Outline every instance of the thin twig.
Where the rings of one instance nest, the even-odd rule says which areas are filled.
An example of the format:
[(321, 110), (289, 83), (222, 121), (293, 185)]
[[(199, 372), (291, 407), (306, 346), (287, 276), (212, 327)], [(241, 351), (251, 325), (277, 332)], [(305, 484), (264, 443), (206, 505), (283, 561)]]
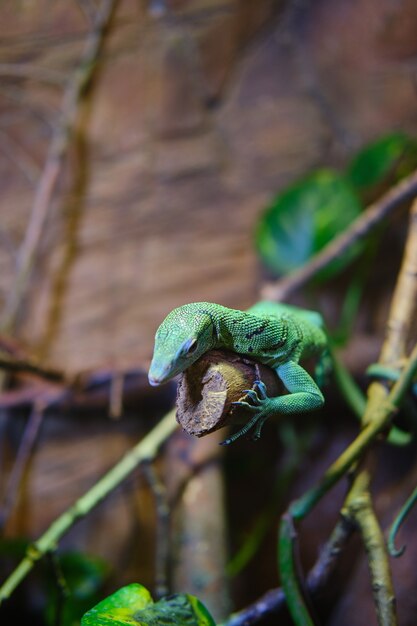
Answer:
[(53, 621), (54, 626), (61, 626), (64, 608), (66, 600), (71, 596), (71, 593), (66, 580), (57, 554), (54, 550), (46, 554), (52, 567), (57, 590), (57, 596), (55, 610), (54, 623)]
[(350, 445), (327, 470), (319, 483), (308, 491), (300, 498), (292, 503), (290, 510), (293, 517), (297, 520), (303, 519), (319, 501), (328, 490), (345, 475), (349, 469), (363, 454), (375, 440), (376, 436), (388, 428), (391, 420), (397, 411), (417, 371), (417, 344), (413, 350), (399, 378), (392, 388), (388, 396), (375, 406), (369, 414), (369, 421), (367, 425)]
[(0, 77), (21, 78), (27, 78), (53, 84), (62, 85), (66, 83), (65, 73), (49, 68), (37, 66), (29, 63), (0, 63)]
[(91, 0), (76, 0), (75, 4), (76, 4), (79, 9), (88, 23), (89, 25), (93, 25), (95, 20), (95, 16), (97, 11), (97, 8)]
[[(326, 587), (339, 561), (339, 556), (346, 546), (354, 528), (347, 519), (341, 518), (336, 525), (329, 539), (321, 551), (319, 557), (311, 571), (309, 572), (306, 583), (307, 590), (310, 596), (315, 597)], [(286, 604), (284, 592), (280, 587), (269, 591), (255, 602), (232, 616), (221, 626), (248, 626), (256, 623), (272, 615), (277, 619), (279, 611), (283, 610)]]
[[(382, 626), (395, 626), (397, 622), (394, 591), (388, 555), (382, 530), (375, 512), (370, 488), (371, 480), (371, 471), (366, 468), (357, 471), (342, 510), (343, 514), (357, 525), (366, 549), (378, 622)], [(417, 292), (415, 265), (417, 258), (415, 250), (417, 231), (414, 218), (417, 204), (414, 202), (402, 266), (396, 284), (387, 325), (386, 337), (380, 355), (378, 365), (391, 367), (396, 365), (405, 354), (405, 348), (411, 326), (416, 305), (414, 296)], [(374, 418), (376, 408), (385, 401), (389, 390), (380, 382), (375, 382), (368, 387), (368, 399), (361, 426), (366, 427)], [(413, 272), (409, 272), (411, 262)]]
[[(74, 413), (78, 411), (100, 411), (108, 413), (112, 384), (115, 374), (113, 370), (98, 370), (91, 372), (80, 372), (67, 377), (63, 382), (37, 382), (28, 386), (25, 373), (18, 372), (13, 376), (14, 383), (21, 384), (15, 389), (0, 392), (0, 409), (7, 410), (13, 409), (18, 410), (29, 407), (40, 398), (50, 407), (54, 408), (55, 415), (60, 411)], [(172, 396), (173, 385), (160, 389), (154, 388), (150, 389), (145, 371), (133, 368), (123, 371), (123, 395), (121, 399), (124, 408), (136, 408), (144, 398), (152, 397), (166, 403)], [(38, 374), (45, 380), (43, 368)]]
[(399, 529), (404, 521), (407, 517), (410, 512), (415, 505), (417, 500), (417, 487), (415, 487), (412, 493), (402, 507), (400, 511), (397, 515), (389, 530), (388, 543), (388, 549), (391, 556), (396, 557), (400, 557), (405, 552), (406, 546), (402, 545), (400, 548), (396, 548), (395, 543), (396, 536)]
[(288, 607), (295, 624), (306, 626), (314, 626), (317, 622), (313, 616), (313, 609), (309, 606), (308, 597), (300, 582), (301, 577), (299, 564), (297, 535), (291, 514), (285, 513), (281, 519), (279, 535), (279, 547), (278, 551), (279, 565), (282, 586)]
[(170, 522), (170, 510), (166, 488), (156, 471), (152, 460), (142, 464), (142, 469), (152, 493), (154, 499), (156, 516), (155, 559), (155, 576), (154, 595), (157, 600), (169, 594), (168, 576), (170, 545), (170, 534), (169, 530)]
[(85, 89), (92, 77), (101, 48), (116, 5), (117, 0), (103, 0), (97, 19), (95, 27), (88, 37), (80, 63), (71, 80), (68, 84), (63, 97), (61, 119), (53, 135), (48, 151), (44, 168), (36, 191), (27, 229), (18, 256), (17, 274), (4, 311), (2, 317), (0, 325), (2, 330), (10, 331), (14, 328), (22, 302), (25, 297), (34, 263), (37, 256), (45, 225), (51, 208), (53, 195), (56, 188), (78, 115), (79, 103)]
[(120, 371), (116, 371), (111, 381), (110, 387), (109, 410), (109, 416), (113, 419), (118, 419), (122, 416), (123, 410), (123, 399), (124, 377), (124, 373)]
[(18, 497), (22, 480), (40, 431), (43, 419), (45, 406), (41, 405), (36, 406), (35, 404), (27, 422), (25, 430), (18, 449), (17, 456), (6, 487), (4, 502), (0, 512), (0, 529), (4, 527)]
[[(10, 234), (3, 230), (0, 230), (0, 245), (8, 255), (13, 262), (17, 261), (16, 260), (16, 247), (14, 244), (13, 238), (10, 235)], [(3, 287), (1, 291), (6, 291)]]
[[(320, 484), (313, 488), (294, 504), (293, 512), (299, 520), (306, 515), (310, 506), (314, 506), (318, 500), (347, 470), (362, 454), (365, 449), (371, 444), (375, 436), (387, 427), (392, 416), (399, 406), (404, 395), (414, 376), (417, 364), (417, 346), (415, 346), (400, 377), (389, 392), (381, 382), (372, 382), (368, 389), (368, 400), (363, 420), (363, 429), (356, 439), (340, 456), (325, 474)], [(416, 293), (416, 285), (412, 286), (409, 281), (417, 282), (417, 275), (414, 271), (415, 255), (415, 246), (417, 237), (416, 220), (415, 216), (417, 203), (414, 203), (411, 212), (410, 228), (405, 250), (404, 259), (397, 282), (387, 325), (388, 332), (381, 353), (380, 364), (392, 364), (391, 358), (397, 362), (402, 355), (405, 344), (403, 333), (411, 331), (415, 303), (408, 304), (408, 297), (414, 298)], [(403, 315), (404, 310), (411, 317), (411, 321), (407, 321)], [(391, 331), (398, 328), (403, 328), (401, 333)]]
[(417, 308), (417, 199), (411, 206), (408, 233), (402, 263), (392, 299), (389, 317), (386, 328), (386, 335), (379, 360), (379, 364), (393, 367), (397, 367), (405, 355), (407, 343), (410, 339), (411, 332), (415, 332), (415, 319)]
[(138, 465), (155, 457), (161, 445), (167, 440), (177, 427), (174, 410), (172, 410), (134, 447), (106, 474), (71, 507), (55, 520), (43, 535), (27, 549), (26, 555), (0, 588), (0, 604), (9, 597), (31, 570), (36, 562), (50, 551), (55, 549), (57, 544), (62, 537), (74, 524), (78, 520), (86, 515), (126, 478)]
[[(371, 473), (366, 468), (356, 471), (350, 490), (343, 506), (343, 514), (356, 524), (362, 537), (367, 554), (379, 626), (395, 626), (397, 622), (395, 607), (395, 599), (387, 550), (383, 534), (376, 516), (370, 491)], [(417, 237), (417, 202), (414, 202), (411, 211), (410, 225), (402, 264), (391, 303), (386, 336), (381, 352), (378, 364), (384, 366), (394, 366), (405, 356), (405, 347), (410, 336), (416, 307), (417, 283), (417, 255), (416, 251)], [(378, 426), (384, 419), (384, 412), (390, 413), (389, 404), (399, 407), (399, 401), (408, 387), (403, 387), (403, 391), (396, 401), (393, 396), (395, 385), (389, 394), (387, 387), (381, 382), (374, 382), (369, 386), (367, 403), (361, 420), (363, 429), (356, 442), (366, 433), (372, 432), (373, 426), (377, 428), (369, 444), (379, 431)], [(339, 458), (326, 474), (321, 484), (309, 492), (289, 509), (291, 513), (303, 517), (331, 485), (332, 472), (337, 472), (343, 465), (337, 466), (339, 462), (348, 458), (355, 448), (355, 441)], [(291, 580), (299, 595), (292, 594), (292, 586), (288, 594), (291, 613), (298, 624), (303, 622), (296, 620), (300, 603), (298, 599), (301, 590), (294, 576)], [(289, 541), (284, 517), (282, 524), (281, 544), (282, 550)], [(408, 362), (413, 372), (413, 361), (417, 356), (417, 344)], [(363, 453), (368, 443), (355, 458), (363, 462)], [(340, 476), (349, 468), (346, 464)]]
[(5, 98), (18, 105), (19, 108), (14, 107), (15, 113), (20, 112), (32, 117), (35, 121), (39, 122), (51, 129), (54, 128), (58, 111), (49, 104), (47, 106), (41, 107), (32, 102), (27, 102), (27, 95), (25, 90), (8, 84), (6, 85), (0, 83), (0, 96)]
[(16, 358), (0, 351), (0, 368), (12, 372), (21, 372), (30, 373), (49, 381), (63, 383), (70, 385), (70, 381), (63, 371), (38, 364), (36, 361), (29, 358), (23, 359)]
[(34, 185), (38, 178), (40, 170), (39, 166), (35, 159), (7, 132), (2, 128), (0, 128), (0, 149), (5, 157), (15, 165), (22, 173), (30, 185)]
[[(379, 364), (394, 368), (403, 360), (407, 343), (415, 332), (415, 319), (417, 308), (417, 199), (411, 207), (408, 233), (403, 260), (392, 301), (385, 340), (381, 353)], [(394, 543), (396, 534), (403, 520), (411, 509), (415, 501), (416, 489), (401, 510), (390, 531), (388, 545), (389, 551), (392, 556), (400, 556), (404, 552), (405, 546), (396, 551)], [(379, 383), (374, 383), (375, 389), (374, 393), (385, 394), (385, 387)]]
[(380, 200), (372, 204), (353, 222), (349, 228), (334, 239), (305, 265), (285, 278), (265, 285), (261, 291), (261, 295), (265, 299), (283, 301), (294, 291), (307, 282), (332, 261), (344, 253), (355, 243), (363, 239), (385, 218), (402, 203), (413, 198), (417, 195), (417, 170), (415, 172), (390, 189)]

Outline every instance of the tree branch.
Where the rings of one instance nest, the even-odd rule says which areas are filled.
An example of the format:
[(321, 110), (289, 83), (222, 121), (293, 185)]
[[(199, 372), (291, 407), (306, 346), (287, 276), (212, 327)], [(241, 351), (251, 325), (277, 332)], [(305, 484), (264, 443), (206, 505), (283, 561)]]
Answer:
[(33, 374), (43, 379), (54, 382), (64, 383), (70, 385), (71, 383), (65, 374), (60, 370), (43, 366), (31, 358), (17, 358), (11, 355), (6, 354), (0, 350), (0, 368), (15, 373), (21, 372)]
[(355, 243), (364, 238), (384, 219), (402, 203), (412, 199), (417, 195), (417, 170), (387, 192), (380, 200), (372, 204), (353, 222), (349, 228), (334, 239), (309, 261), (308, 263), (281, 280), (267, 284), (261, 289), (261, 295), (263, 299), (280, 301), (286, 299), (291, 293), (306, 283), (333, 260), (341, 255)]
[(401, 402), (417, 371), (417, 344), (413, 350), (399, 378), (386, 398), (375, 406), (368, 413), (369, 422), (350, 445), (327, 470), (319, 483), (308, 491), (300, 498), (291, 504), (290, 509), (292, 516), (297, 520), (302, 520), (335, 483), (342, 478), (354, 462), (358, 460), (374, 441), (376, 436), (389, 428), (390, 422), (400, 406)]
[[(290, 506), (289, 513), (296, 519), (302, 519), (326, 492), (349, 468), (353, 461), (360, 459), (363, 463), (363, 453), (381, 430), (381, 426), (387, 427), (396, 407), (399, 408), (403, 396), (411, 382), (417, 369), (417, 343), (407, 363), (408, 373), (403, 379), (404, 372), (389, 394), (387, 387), (381, 382), (372, 382), (368, 389), (368, 399), (362, 419), (362, 431), (355, 441), (337, 460), (326, 473), (320, 483), (301, 498)], [(394, 593), (385, 541), (374, 510), (370, 489), (371, 475), (368, 469), (357, 470), (343, 508), (343, 514), (354, 522), (359, 529), (367, 552), (378, 619), (380, 626), (395, 626), (397, 622)], [(415, 296), (417, 292), (417, 255), (415, 251), (416, 237), (416, 201), (411, 210), (410, 225), (402, 264), (391, 303), (386, 336), (378, 364), (382, 366), (397, 364), (400, 357), (404, 356), (405, 348), (412, 326), (413, 317), (416, 307)], [(302, 600), (300, 584), (291, 568), (290, 582), (285, 581), (288, 588), (287, 598), (291, 614), (298, 625), (303, 623), (298, 617), (300, 606), (306, 611), (306, 607)], [(290, 538), (288, 524), (284, 516), (281, 525), (280, 548), (284, 553)]]
[(22, 439), (19, 446), (16, 459), (7, 482), (3, 505), (0, 510), (0, 531), (4, 527), (13, 508), (15, 502), (19, 495), (21, 482), (23, 477), (41, 428), (45, 407), (41, 402), (35, 404), (29, 416)]
[(181, 426), (187, 433), (198, 437), (202, 437), (223, 427), (242, 423), (246, 421), (248, 417), (247, 412), (233, 405), (233, 402), (249, 399), (244, 390), (250, 389), (256, 380), (264, 380), (270, 395), (277, 395), (282, 390), (282, 386), (274, 371), (250, 358), (225, 350), (212, 350), (204, 355), (181, 375), (177, 390), (177, 420)]
[[(318, 595), (327, 584), (335, 570), (339, 559), (339, 555), (345, 547), (353, 531), (353, 527), (349, 520), (342, 517), (336, 525), (329, 539), (321, 551), (319, 557), (307, 578), (306, 584), (307, 592), (313, 597)], [(221, 626), (248, 626), (273, 615), (277, 617), (279, 611), (283, 610), (286, 605), (285, 595), (281, 588), (277, 588), (269, 591), (255, 602), (232, 616)]]
[(395, 598), (388, 556), (385, 544), (385, 540), (375, 513), (369, 487), (370, 489), (371, 476), (369, 470), (365, 469), (358, 473), (342, 510), (342, 514), (358, 526), (367, 554), (375, 605), (380, 626), (395, 626), (397, 620), (395, 606)]
[(88, 37), (80, 63), (64, 93), (61, 116), (60, 120), (51, 141), (42, 174), (37, 187), (26, 233), (18, 254), (17, 274), (0, 321), (0, 327), (2, 331), (9, 331), (13, 329), (16, 323), (22, 302), (25, 297), (34, 263), (38, 253), (40, 244), (47, 219), (50, 212), (53, 195), (56, 188), (78, 115), (78, 105), (85, 89), (92, 77), (100, 51), (116, 5), (117, 0), (103, 0), (94, 29)]
[(55, 520), (43, 535), (27, 549), (25, 557), (0, 588), (0, 604), (7, 599), (32, 569), (35, 563), (50, 551), (55, 549), (57, 544), (62, 537), (74, 524), (77, 520), (85, 516), (96, 506), (140, 464), (155, 458), (160, 447), (170, 436), (176, 428), (174, 416), (174, 411), (170, 411), (159, 423), (106, 474), (71, 507)]

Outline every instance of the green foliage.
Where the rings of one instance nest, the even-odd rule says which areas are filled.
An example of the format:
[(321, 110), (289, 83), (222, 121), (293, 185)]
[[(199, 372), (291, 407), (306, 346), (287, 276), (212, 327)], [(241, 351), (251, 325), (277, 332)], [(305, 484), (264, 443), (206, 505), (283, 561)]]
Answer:
[[(83, 614), (93, 604), (99, 600), (101, 590), (109, 571), (108, 565), (101, 559), (76, 552), (69, 552), (60, 556), (57, 564), (66, 593), (63, 599), (60, 615), (60, 626), (72, 626), (79, 623)], [(52, 580), (49, 581), (47, 592), (46, 621), (51, 626), (56, 623), (57, 606), (60, 604), (58, 594), (64, 592), (58, 590), (56, 580), (56, 571)]]
[(362, 193), (370, 191), (372, 187), (379, 187), (387, 183), (394, 183), (413, 171), (417, 166), (417, 142), (403, 133), (393, 133), (382, 136), (375, 141), (365, 146), (352, 160), (348, 168), (348, 176), (354, 186)]
[[(286, 274), (304, 264), (338, 234), (346, 228), (359, 214), (362, 208), (361, 202), (347, 179), (342, 175), (332, 170), (320, 170), (300, 180), (286, 189), (276, 197), (271, 205), (261, 217), (256, 230), (255, 241), (256, 247), (261, 258), (268, 267), (279, 274)], [(322, 277), (327, 277), (341, 269), (352, 257), (352, 252), (329, 266)]]
[[(109, 565), (101, 558), (89, 556), (83, 553), (74, 551), (50, 554), (50, 558), (43, 560), (37, 570), (38, 582), (44, 601), (44, 613), (46, 625), (53, 625), (57, 623), (57, 614), (59, 614), (59, 626), (79, 626), (82, 615), (93, 605), (98, 602), (102, 594), (102, 589), (110, 570)], [(0, 554), (3, 559), (9, 558), (14, 561), (23, 559), (30, 544), (26, 538), (0, 539)]]
[[(255, 231), (255, 246), (262, 261), (270, 270), (279, 275), (287, 274), (303, 265), (335, 237), (346, 229), (361, 212), (364, 198), (379, 193), (388, 185), (398, 181), (417, 167), (417, 141), (399, 132), (385, 135), (365, 146), (352, 160), (345, 175), (329, 169), (316, 171), (285, 188), (278, 194), (260, 217)], [(324, 280), (337, 273), (349, 264), (366, 245), (357, 245), (319, 274), (318, 278)]]
[(82, 626), (170, 626), (174, 625), (181, 626), (215, 626), (215, 623), (206, 609), (198, 599), (188, 594), (177, 594), (163, 599), (154, 603), (147, 589), (139, 584), (131, 584), (120, 589), (102, 601), (84, 615), (81, 622)]
[(0, 538), (0, 555), (3, 557), (10, 557), (16, 560), (23, 558), (30, 543), (26, 538)]

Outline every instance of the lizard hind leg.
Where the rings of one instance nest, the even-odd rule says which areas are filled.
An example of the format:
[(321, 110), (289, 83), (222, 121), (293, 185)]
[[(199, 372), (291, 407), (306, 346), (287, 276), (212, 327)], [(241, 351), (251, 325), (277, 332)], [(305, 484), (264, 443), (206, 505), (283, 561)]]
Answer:
[(268, 416), (264, 416), (259, 418), (254, 431), (252, 438), (253, 441), (257, 441), (260, 437), (263, 426), (268, 418)]
[[(249, 431), (260, 419), (258, 415), (254, 415), (240, 430), (233, 434), (218, 445), (230, 445), (239, 438), (243, 436), (249, 432)], [(262, 420), (261, 429), (265, 419)], [(259, 431), (257, 427), (255, 434)], [(257, 439), (259, 438), (259, 434), (256, 438)], [(260, 435), (260, 429), (259, 432)]]
[(330, 378), (333, 367), (332, 359), (330, 353), (326, 350), (320, 357), (315, 368), (314, 377), (319, 388), (321, 388), (329, 383)]
[(233, 402), (233, 404), (242, 407), (255, 413), (242, 428), (220, 444), (221, 445), (229, 445), (245, 434), (249, 432), (250, 429), (256, 425), (256, 429), (252, 439), (255, 441), (259, 439), (262, 427), (264, 423), (269, 416), (269, 414), (265, 415), (265, 411), (261, 409), (265, 402), (269, 402), (270, 399), (268, 398), (265, 384), (260, 379), (253, 382), (256, 388), (256, 389), (243, 390), (254, 404), (250, 404), (244, 401)]

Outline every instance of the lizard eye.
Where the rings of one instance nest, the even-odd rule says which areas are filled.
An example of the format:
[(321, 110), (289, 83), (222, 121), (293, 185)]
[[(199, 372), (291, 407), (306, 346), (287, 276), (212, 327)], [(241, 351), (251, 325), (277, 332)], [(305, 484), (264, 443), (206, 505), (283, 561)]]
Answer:
[(198, 344), (197, 339), (193, 339), (187, 348), (187, 356), (190, 355), (191, 355), (196, 351), (197, 347)]

